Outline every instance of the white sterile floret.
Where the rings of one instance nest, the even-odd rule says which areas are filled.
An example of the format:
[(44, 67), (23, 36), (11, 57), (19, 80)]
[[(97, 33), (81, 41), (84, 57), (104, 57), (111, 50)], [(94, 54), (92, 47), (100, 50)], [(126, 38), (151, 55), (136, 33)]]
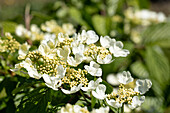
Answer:
[(85, 37), (81, 39), (86, 39), (86, 43), (87, 45), (92, 44), (98, 41), (99, 37), (98, 36), (94, 31), (90, 30), (86, 32), (84, 29), (81, 34), (81, 37)]
[(65, 76), (66, 70), (67, 69), (63, 69), (65, 68), (61, 65), (60, 64), (57, 68), (57, 73), (56, 77), (59, 78), (63, 78)]
[(90, 112), (93, 113), (109, 113), (109, 107), (108, 106), (106, 107), (101, 107), (98, 109), (94, 109)]
[(58, 77), (50, 77), (49, 75), (45, 74), (43, 74), (43, 78), (44, 80), (46, 85), (54, 90), (58, 90), (58, 86), (59, 88), (62, 84), (61, 78), (60, 80)]
[(50, 47), (49, 46), (45, 44), (41, 44), (38, 49), (38, 52), (42, 55), (50, 59), (52, 59), (56, 56), (55, 53), (55, 48), (54, 50), (50, 49)]
[(93, 61), (91, 61), (90, 64), (90, 66), (86, 65), (84, 67), (88, 72), (90, 74), (93, 76), (102, 76), (102, 68), (101, 70), (100, 65)]
[(39, 27), (35, 24), (33, 24), (30, 26), (30, 30), (31, 32), (35, 32), (39, 33), (40, 31)]
[(47, 44), (51, 47), (55, 47), (57, 43), (58, 42), (54, 39), (56, 39), (56, 35), (55, 34), (45, 33), (44, 36), (44, 40), (41, 41), (41, 44)]
[(134, 90), (137, 92), (140, 92), (138, 93), (142, 94), (146, 93), (149, 89), (150, 87), (151, 89), (152, 83), (149, 79), (141, 80), (140, 79), (136, 81), (136, 86)]
[(28, 72), (29, 76), (33, 78), (40, 79), (41, 77), (41, 76), (38, 72), (36, 68), (35, 69), (33, 65), (32, 64), (32, 60), (31, 62), (30, 58), (26, 58), (25, 61), (23, 61), (17, 65), (16, 63), (17, 66), (15, 66), (21, 68), (21, 67), (25, 68)]
[(145, 100), (145, 96), (141, 96), (140, 99), (138, 96), (134, 96), (132, 100), (132, 103), (128, 105), (131, 109), (133, 109), (137, 107), (141, 106), (141, 105), (144, 101)]
[(92, 91), (92, 95), (96, 98), (101, 100), (105, 99), (107, 95), (105, 94), (106, 88), (106, 86), (102, 84), (99, 84), (96, 89), (95, 91)]
[(63, 93), (68, 94), (70, 94), (75, 93), (81, 89), (82, 85), (82, 84), (77, 85), (79, 86), (74, 86), (69, 90), (61, 89)]
[(67, 58), (67, 60), (68, 64), (75, 67), (80, 64), (83, 60), (84, 57), (82, 57), (84, 56), (78, 53), (77, 54), (76, 52), (75, 57), (74, 59), (73, 56)]
[(16, 28), (15, 32), (17, 36), (22, 37), (20, 36), (24, 36), (24, 35), (26, 31), (26, 30), (23, 25), (18, 25)]
[(65, 34), (72, 35), (77, 31), (73, 28), (75, 27), (70, 23), (66, 23), (62, 25), (62, 29), (67, 33)]
[(117, 42), (113, 45), (109, 47), (110, 52), (116, 57), (126, 57), (130, 52), (128, 50), (124, 49), (122, 49), (123, 47), (123, 43), (120, 41), (115, 41)]
[(74, 55), (77, 53), (81, 54), (82, 56), (83, 54), (85, 49), (83, 44), (79, 44), (78, 46), (74, 46), (72, 47), (72, 51)]
[(71, 54), (70, 48), (66, 46), (62, 47), (64, 48), (59, 48), (57, 51), (58, 56), (61, 58), (62, 58), (63, 61), (67, 61), (67, 57), (68, 59), (70, 52)]
[(123, 84), (127, 84), (133, 81), (134, 80), (131, 75), (129, 71), (125, 72), (127, 71), (123, 71), (123, 72), (118, 74), (118, 81)]
[(96, 88), (100, 83), (101, 81), (102, 83), (102, 79), (100, 78), (99, 77), (96, 81), (92, 80), (88, 83), (88, 87), (84, 87), (80, 88), (84, 91), (88, 91), (86, 92), (91, 91), (96, 89)]
[(111, 64), (109, 63), (113, 62), (112, 57), (112, 55), (108, 54), (110, 55), (108, 55), (104, 58), (102, 59), (99, 54), (97, 57), (97, 62), (101, 64)]
[(106, 98), (106, 102), (111, 106), (117, 108), (118, 108), (122, 107), (122, 103), (120, 103), (114, 100), (115, 99), (110, 99), (110, 100)]
[(30, 47), (30, 44), (29, 46), (27, 42), (23, 44), (19, 47), (18, 55), (19, 53), (18, 59), (25, 59), (25, 57), (27, 54)]
[(107, 78), (106, 79), (109, 84), (114, 85), (119, 85), (120, 83), (118, 80), (118, 74), (114, 75), (116, 74), (111, 74), (107, 75)]
[(101, 35), (100, 39), (100, 43), (102, 46), (103, 47), (108, 48), (115, 44), (116, 42), (116, 40), (114, 39), (112, 39), (108, 36), (106, 36), (102, 37)]

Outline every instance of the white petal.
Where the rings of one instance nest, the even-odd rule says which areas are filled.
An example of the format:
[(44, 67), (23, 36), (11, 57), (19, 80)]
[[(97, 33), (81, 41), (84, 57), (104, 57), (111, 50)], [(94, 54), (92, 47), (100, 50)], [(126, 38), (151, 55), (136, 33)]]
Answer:
[(96, 98), (102, 100), (106, 98), (105, 92), (106, 90), (106, 86), (102, 84), (101, 84), (97, 86), (96, 91), (92, 91), (92, 95)]
[(50, 77), (48, 74), (44, 74), (42, 75), (44, 80), (47, 84), (52, 84)]
[(142, 94), (146, 93), (149, 89), (150, 87), (151, 89), (152, 83), (149, 79), (144, 79), (146, 80), (137, 80), (136, 82), (136, 86), (134, 90), (137, 92), (140, 92), (138, 93)]
[(131, 75), (129, 71), (125, 72), (127, 71), (123, 71), (123, 73), (118, 74), (118, 81), (123, 84), (127, 84), (133, 81), (134, 80)]
[(90, 30), (88, 31), (87, 32), (87, 40), (86, 41), (87, 45), (92, 44), (98, 41), (99, 38), (97, 34), (96, 36), (96, 33), (94, 31)]
[(122, 103), (117, 102), (113, 99), (110, 99), (110, 100), (106, 98), (106, 102), (111, 106), (117, 108), (118, 108), (122, 107)]
[(110, 47), (110, 43), (111, 39), (109, 36), (106, 36), (102, 37), (101, 35), (100, 40), (100, 45), (101, 43), (102, 47), (109, 48)]
[(131, 109), (133, 109), (137, 107), (141, 106), (141, 105), (144, 101), (145, 100), (145, 96), (141, 96), (140, 99), (138, 96), (134, 96), (132, 100), (132, 103), (128, 105)]
[(59, 65), (57, 68), (57, 72), (59, 73), (56, 75), (60, 77), (58, 78), (63, 78), (65, 75), (66, 69), (64, 69), (62, 65)]
[(75, 93), (81, 89), (82, 85), (82, 84), (77, 85), (79, 86), (74, 86), (69, 90), (61, 89), (63, 93), (68, 94), (70, 94)]
[(113, 62), (112, 57), (112, 55), (108, 54), (110, 55), (108, 55), (103, 59), (102, 60), (98, 54), (97, 58), (97, 62), (101, 64), (111, 64), (109, 63)]
[(118, 80), (118, 76), (114, 74), (110, 74), (106, 76), (108, 77), (106, 79), (109, 84), (114, 85), (119, 85), (120, 83)]

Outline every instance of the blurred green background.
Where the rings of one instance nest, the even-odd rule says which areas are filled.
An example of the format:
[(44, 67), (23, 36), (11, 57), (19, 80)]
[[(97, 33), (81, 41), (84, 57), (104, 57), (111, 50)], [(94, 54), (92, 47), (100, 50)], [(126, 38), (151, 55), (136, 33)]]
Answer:
[[(106, 79), (108, 74), (113, 73), (117, 73), (125, 70), (129, 70), (132, 74), (134, 78), (146, 78), (151, 79), (153, 85), (151, 90), (146, 93), (146, 99), (145, 103), (141, 106), (140, 112), (145, 113), (170, 113), (170, 67), (169, 63), (170, 59), (170, 21), (169, 17), (170, 13), (170, 1), (166, 0), (100, 0), (0, 0), (0, 24), (1, 36), (6, 32), (11, 32), (15, 37), (15, 27), (19, 24), (25, 24), (25, 10), (26, 6), (30, 6), (30, 14), (32, 17), (30, 24), (36, 24), (40, 27), (40, 24), (52, 19), (56, 20), (59, 25), (69, 22), (73, 24), (77, 31), (84, 29), (88, 30), (91, 29), (96, 31), (98, 35), (107, 35), (123, 42), (125, 48), (129, 50), (131, 54), (124, 58), (120, 58), (116, 59), (113, 63), (106, 65), (102, 65), (103, 71), (103, 79)], [(24, 82), (24, 78), (20, 78), (17, 76), (11, 78), (1, 73), (0, 75), (2, 79), (0, 82), (0, 110), (11, 113), (10, 109), (14, 110), (18, 109), (15, 103), (16, 100), (14, 100), (16, 95), (11, 95), (12, 91), (16, 88), (18, 82)], [(166, 21), (162, 22), (152, 22), (148, 25), (143, 25), (135, 20), (127, 18), (126, 12), (131, 7), (133, 11), (146, 9), (151, 10), (157, 12), (163, 12), (166, 17)], [(3, 70), (3, 64), (1, 61), (1, 70)], [(59, 102), (58, 104), (55, 106), (59, 106)]]

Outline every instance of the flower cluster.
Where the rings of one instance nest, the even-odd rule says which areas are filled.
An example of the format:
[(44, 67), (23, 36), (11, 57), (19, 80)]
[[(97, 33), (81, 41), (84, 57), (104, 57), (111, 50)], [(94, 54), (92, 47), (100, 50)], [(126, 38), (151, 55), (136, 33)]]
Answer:
[[(68, 23), (66, 23), (61, 26), (59, 26), (55, 20), (52, 20), (48, 21), (41, 25), (41, 30), (36, 24), (32, 24), (30, 27), (30, 29), (26, 29), (23, 25), (19, 25), (16, 27), (16, 31), (15, 32), (17, 36), (24, 38), (29, 39), (33, 41), (38, 40), (36, 41), (40, 41), (46, 38), (51, 37), (57, 37), (55, 36), (59, 34), (57, 33), (63, 32), (61, 33), (65, 33), (69, 35), (73, 35), (75, 32), (75, 30), (72, 24)], [(43, 30), (44, 31), (46, 32), (44, 34)], [(43, 31), (41, 31), (42, 29)], [(53, 34), (50, 34), (51, 33)]]
[[(14, 66), (16, 67), (12, 71), (23, 69), (27, 71), (29, 76), (33, 78), (38, 79), (43, 78), (46, 86), (55, 90), (60, 90), (66, 94), (70, 94), (75, 93), (81, 90), (87, 93), (87, 96), (91, 94), (96, 98), (100, 100), (104, 100), (107, 104), (106, 105), (112, 106), (116, 108), (122, 107), (124, 104), (128, 104), (132, 109), (140, 106), (143, 102), (145, 97), (141, 96), (150, 88), (152, 84), (150, 80), (136, 80), (136, 86), (134, 89), (125, 87), (125, 84), (134, 81), (129, 72), (124, 72), (120, 74), (118, 80), (120, 84), (119, 89), (109, 94), (105, 94), (106, 87), (102, 82), (102, 68), (99, 66), (102, 64), (109, 64), (113, 62), (117, 57), (125, 57), (129, 54), (129, 50), (123, 49), (123, 43), (107, 36), (103, 36), (99, 37), (95, 32), (91, 30), (87, 31), (84, 30), (80, 33), (76, 33), (72, 25), (70, 24), (64, 24), (61, 28), (53, 19), (41, 25), (42, 32), (36, 25), (31, 25), (30, 31), (26, 29), (22, 26), (17, 26), (16, 35), (29, 38), (33, 41), (36, 40), (40, 40), (40, 44), (38, 48), (34, 50), (30, 51), (31, 46), (27, 43), (18, 46), (18, 59), (22, 61)], [(60, 111), (62, 113), (66, 113), (73, 112), (77, 113), (80, 112), (85, 113), (89, 113), (86, 107), (83, 108), (77, 105), (73, 106), (67, 103), (66, 107), (62, 107)], [(92, 110), (91, 113), (95, 113), (99, 111), (109, 113), (109, 107), (103, 108), (104, 107)]]
[[(81, 89), (87, 91), (94, 90), (97, 86), (102, 80), (99, 78), (95, 81), (93, 80), (89, 81), (86, 76), (89, 74), (92, 76), (102, 77), (102, 70), (99, 64), (108, 64), (112, 62), (115, 58), (120, 56), (125, 57), (129, 54), (129, 51), (123, 48), (122, 42), (112, 39), (108, 36), (100, 37), (100, 44), (96, 45), (95, 43), (99, 40), (99, 36), (92, 30), (88, 31), (83, 30), (82, 33), (75, 34), (71, 37), (66, 34), (60, 33), (54, 37), (50, 37), (41, 41), (41, 43), (37, 50), (29, 51), (30, 46), (26, 43), (22, 45), (19, 49), (19, 59), (24, 61), (20, 63), (15, 65), (16, 69), (25, 68), (28, 72), (29, 76), (38, 79), (43, 78), (47, 86), (55, 90), (61, 89), (65, 94), (69, 94), (77, 92)], [(89, 63), (90, 61), (90, 65), (84, 65), (84, 68), (79, 68), (79, 65), (85, 63), (83, 62)], [(53, 27), (48, 27), (51, 28)]]
[(66, 104), (66, 106), (61, 108), (61, 110), (57, 113), (109, 113), (109, 107), (101, 107), (98, 109), (94, 109), (90, 112), (91, 111), (88, 111), (87, 107), (82, 107), (78, 105), (76, 105)]
[(126, 18), (130, 20), (134, 23), (136, 24), (140, 24), (144, 26), (147, 26), (153, 23), (161, 23), (166, 21), (166, 16), (161, 12), (158, 13), (144, 9), (142, 10), (133, 10), (132, 8), (128, 8), (125, 12), (125, 14)]
[(19, 43), (14, 39), (10, 33), (5, 33), (5, 37), (6, 37), (4, 40), (0, 38), (0, 52), (11, 52), (12, 53), (16, 51), (14, 50), (17, 50), (19, 48), (20, 44), (21, 43)]
[(147, 92), (151, 86), (152, 85), (151, 81), (147, 79), (143, 80), (140, 80), (140, 79), (136, 81), (136, 87), (134, 89), (130, 88), (126, 88), (124, 85), (134, 81), (130, 73), (125, 71), (123, 73), (119, 74), (118, 79), (119, 83), (121, 83), (118, 90), (114, 89), (113, 88), (113, 92), (110, 94), (105, 94), (106, 88), (106, 86), (102, 84), (98, 85), (96, 89), (96, 91), (92, 91), (93, 96), (97, 98), (102, 100), (106, 100), (106, 103), (111, 106), (117, 108), (123, 107), (121, 106), (124, 104), (128, 104), (128, 106), (132, 109), (133, 109), (139, 106), (144, 102), (145, 96), (142, 95)]

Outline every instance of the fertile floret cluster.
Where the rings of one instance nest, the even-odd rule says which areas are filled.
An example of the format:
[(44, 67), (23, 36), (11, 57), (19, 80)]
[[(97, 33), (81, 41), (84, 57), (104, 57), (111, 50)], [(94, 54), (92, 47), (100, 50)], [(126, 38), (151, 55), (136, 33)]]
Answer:
[(11, 52), (11, 53), (15, 52), (15, 50), (19, 48), (20, 44), (14, 39), (10, 33), (5, 33), (5, 35), (6, 39), (2, 40), (1, 38), (0, 41), (0, 52)]

